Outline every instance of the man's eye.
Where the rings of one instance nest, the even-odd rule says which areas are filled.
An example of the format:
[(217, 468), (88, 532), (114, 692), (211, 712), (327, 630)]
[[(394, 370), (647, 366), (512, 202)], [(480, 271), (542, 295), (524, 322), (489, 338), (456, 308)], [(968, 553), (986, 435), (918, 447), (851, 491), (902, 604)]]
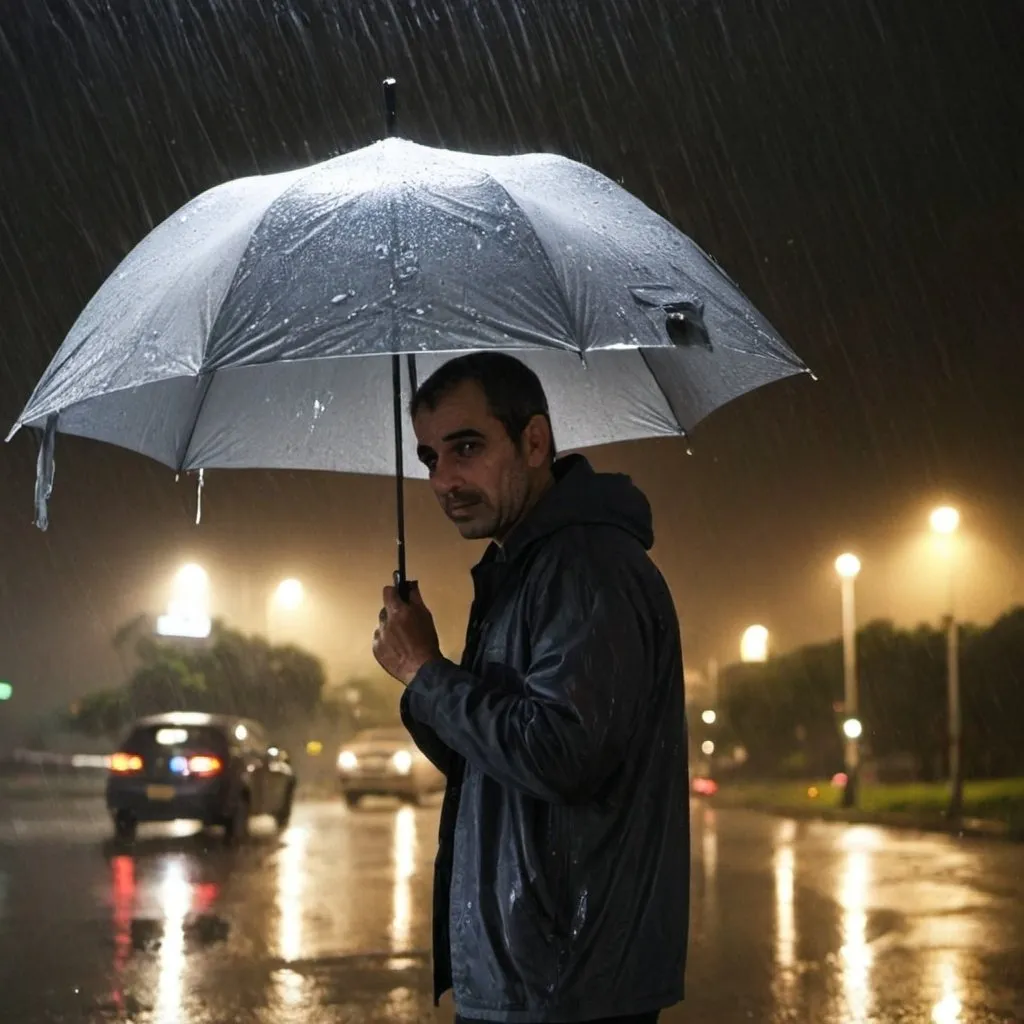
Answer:
[(479, 447), (478, 443), (474, 441), (465, 441), (457, 444), (455, 449), (456, 453), (459, 457), (467, 457), (473, 454)]

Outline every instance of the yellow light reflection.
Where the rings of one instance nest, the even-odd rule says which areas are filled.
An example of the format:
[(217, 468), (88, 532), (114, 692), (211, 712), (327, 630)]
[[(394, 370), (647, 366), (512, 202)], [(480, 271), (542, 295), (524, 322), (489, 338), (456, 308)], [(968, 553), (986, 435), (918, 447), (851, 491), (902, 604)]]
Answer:
[(775, 896), (776, 910), (776, 963), (783, 971), (791, 971), (796, 965), (796, 930), (794, 900), (795, 890), (795, 854), (793, 848), (787, 845), (777, 848), (774, 858)]
[(308, 986), (305, 978), (296, 971), (289, 969), (282, 969), (274, 972), (273, 977), (275, 1021), (284, 1024), (303, 1019), (309, 1004), (309, 995), (306, 990)]
[(279, 934), (278, 941), (280, 956), (286, 961), (292, 961), (300, 958), (302, 952), (303, 932), (303, 900), (306, 884), (306, 859), (309, 834), (306, 828), (291, 828), (285, 833), (278, 861), (277, 899), (279, 922)]
[(955, 963), (951, 959), (947, 958), (939, 961), (938, 968), (940, 997), (933, 1007), (931, 1018), (933, 1024), (959, 1024), (963, 1007), (959, 994), (959, 978)]
[(398, 952), (410, 949), (411, 923), (411, 878), (415, 871), (415, 857), (417, 837), (415, 811), (410, 807), (402, 807), (395, 816), (393, 830), (392, 858), (394, 870), (393, 906), (390, 936), (392, 951)]
[(781, 821), (776, 829), (773, 865), (775, 896), (775, 979), (772, 987), (779, 1009), (794, 1010), (797, 996), (797, 929), (795, 911), (795, 893), (796, 859), (793, 844), (797, 831), (795, 822), (791, 820)]
[(186, 877), (185, 866), (182, 860), (172, 860), (167, 864), (165, 876), (159, 891), (159, 900), (164, 919), (163, 935), (158, 954), (158, 974), (154, 1024), (179, 1024), (182, 1020), (183, 979), (185, 962), (185, 922), (191, 906), (191, 886)]
[(870, 988), (870, 973), (874, 955), (867, 941), (867, 908), (868, 893), (872, 878), (871, 849), (877, 845), (877, 834), (871, 830), (853, 828), (844, 833), (843, 845), (847, 848), (840, 881), (838, 901), (842, 909), (841, 927), (843, 944), (840, 949), (841, 982), (848, 1015), (845, 1019), (851, 1024), (865, 1024), (869, 1018)]

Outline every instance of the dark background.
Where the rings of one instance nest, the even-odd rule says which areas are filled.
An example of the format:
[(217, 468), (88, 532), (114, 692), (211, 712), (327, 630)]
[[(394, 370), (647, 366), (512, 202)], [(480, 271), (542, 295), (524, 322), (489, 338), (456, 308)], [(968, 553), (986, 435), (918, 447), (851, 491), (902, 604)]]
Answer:
[[(490, 152), (552, 150), (588, 162), (625, 185), (707, 247), (819, 375), (778, 384), (715, 414), (696, 431), (692, 458), (671, 439), (595, 451), (597, 464), (630, 472), (655, 504), (658, 558), (677, 596), (689, 663), (733, 659), (742, 627), (763, 621), (779, 649), (838, 632), (838, 600), (831, 560), (850, 546), (865, 560), (859, 591), (861, 615), (935, 620), (943, 608), (937, 563), (926, 539), (928, 508), (947, 499), (964, 512), (960, 610), (983, 621), (1024, 597), (1022, 497), (1024, 271), (1024, 7), (1018, 2), (764, 0), (336, 0), (16, 0), (0, 12), (0, 420), (11, 424), (83, 304), (146, 231), (199, 191), (230, 177), (281, 170), (372, 142), (383, 132), (378, 82), (388, 73), (400, 79), (400, 133), (421, 142)], [(312, 474), (209, 473), (201, 527), (193, 525), (195, 486), (155, 464), (101, 444), (60, 437), (49, 533), (31, 527), (34, 444), (24, 435), (0, 450), (0, 677), (15, 684), (16, 699), (0, 709), (0, 735), (81, 692), (116, 682), (122, 670), (108, 643), (116, 625), (139, 610), (160, 607), (175, 566), (194, 557), (211, 571), (215, 612), (257, 629), (264, 592), (283, 574), (299, 575), (311, 590), (301, 638), (325, 656), (333, 679), (370, 665), (369, 637), (393, 559), (392, 489), (387, 481)], [(457, 540), (419, 484), (411, 486), (411, 567), (438, 613), (444, 641), (457, 652), (469, 589), (464, 572), (480, 550)]]

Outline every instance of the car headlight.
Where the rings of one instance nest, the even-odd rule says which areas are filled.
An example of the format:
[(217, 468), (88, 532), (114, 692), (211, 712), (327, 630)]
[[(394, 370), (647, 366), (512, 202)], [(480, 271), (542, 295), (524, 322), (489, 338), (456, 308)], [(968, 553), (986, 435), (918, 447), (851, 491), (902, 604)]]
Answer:
[(400, 774), (408, 774), (411, 769), (413, 761), (412, 755), (407, 750), (398, 750), (392, 757), (392, 763), (396, 771)]
[(338, 767), (344, 771), (351, 771), (357, 768), (358, 764), (358, 760), (356, 756), (352, 751), (344, 750), (339, 754), (338, 761)]

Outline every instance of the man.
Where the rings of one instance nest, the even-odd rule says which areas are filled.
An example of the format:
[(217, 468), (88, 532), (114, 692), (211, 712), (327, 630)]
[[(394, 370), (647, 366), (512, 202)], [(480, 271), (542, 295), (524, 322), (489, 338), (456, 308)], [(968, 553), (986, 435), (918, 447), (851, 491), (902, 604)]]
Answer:
[(406, 603), (388, 586), (373, 647), (380, 665), (405, 685), (401, 717), (422, 751), (447, 775), (434, 890), (435, 999), (453, 987), (458, 1020), (511, 1022), (656, 1021), (660, 1010), (682, 999), (687, 936), (689, 861), (687, 750), (678, 620), (668, 588), (647, 554), (654, 540), (648, 501), (624, 476), (596, 474), (580, 455), (556, 461), (546, 397), (533, 372), (513, 357), (490, 352), (450, 360), (418, 389), (411, 408), (418, 449), (441, 507), (465, 538), (493, 541), (473, 572), (475, 593), (461, 666), (442, 657), (432, 618), (416, 588)]

